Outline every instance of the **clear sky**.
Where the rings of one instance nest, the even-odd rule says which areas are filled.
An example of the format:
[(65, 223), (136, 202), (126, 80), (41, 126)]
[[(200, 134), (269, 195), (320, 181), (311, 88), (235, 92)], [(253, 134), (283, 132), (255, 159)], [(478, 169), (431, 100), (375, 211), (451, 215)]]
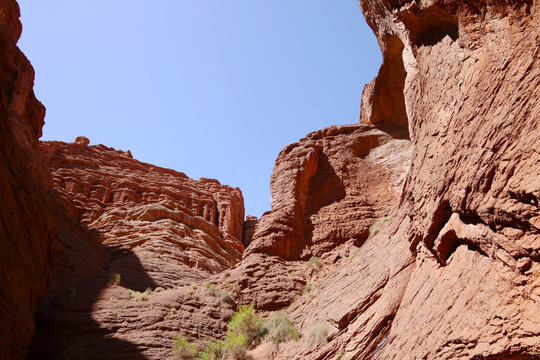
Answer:
[(223, 184), (239, 187), (244, 193), (246, 213), (258, 216), (270, 208), (269, 178), (277, 155), (284, 146), (297, 141), (308, 133), (328, 126), (358, 122), (361, 93), (364, 85), (376, 75), (381, 62), (380, 52), (373, 34), (366, 24), (357, 0), (48, 0), (19, 0), (22, 15), (23, 33), (19, 45), (36, 69), (35, 93), (47, 108), (43, 139), (69, 141), (80, 135), (88, 137), (92, 143), (131, 151), (135, 159), (184, 172), (195, 180), (201, 177), (217, 178)]

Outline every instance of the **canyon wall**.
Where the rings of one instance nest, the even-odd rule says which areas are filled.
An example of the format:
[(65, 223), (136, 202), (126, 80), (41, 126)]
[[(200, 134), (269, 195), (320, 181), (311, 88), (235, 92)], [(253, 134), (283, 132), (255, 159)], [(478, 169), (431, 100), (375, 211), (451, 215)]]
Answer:
[(326, 261), (334, 262), (354, 248), (360, 247), (370, 237), (370, 228), (376, 223), (383, 225), (397, 210), (403, 184), (410, 162), (412, 148), (406, 129), (393, 126), (377, 128), (366, 125), (347, 125), (330, 127), (310, 134), (298, 142), (285, 147), (278, 156), (271, 177), (271, 196), (272, 210), (263, 215), (256, 227), (250, 244), (245, 251), (243, 259), (228, 276), (216, 282), (240, 284), (240, 302), (255, 303), (260, 310), (277, 310), (289, 305), (302, 294), (302, 290), (311, 277), (311, 271), (304, 263), (313, 257), (319, 257)]
[(292, 345), (281, 355), (283, 359), (329, 359), (343, 355), (348, 359), (533, 359), (540, 358), (540, 212), (538, 206), (540, 195), (540, 19), (540, 7), (537, 1), (380, 1), (361, 0), (360, 5), (381, 46), (384, 59), (378, 76), (363, 91), (361, 122), (372, 126), (391, 125), (408, 127), (413, 148), (411, 162), (397, 212), (383, 230), (365, 242), (355, 255), (319, 278), (308, 299), (293, 304), (289, 311), (304, 330), (315, 324), (327, 326), (329, 342), (310, 349)]
[(0, 4), (0, 45), (2, 49), (0, 56), (0, 195), (1, 199), (0, 220), (0, 359), (23, 359), (26, 353), (26, 348), (34, 333), (33, 313), (36, 302), (45, 292), (52, 279), (53, 273), (53, 260), (57, 238), (57, 226), (52, 214), (54, 210), (52, 197), (53, 185), (50, 173), (44, 162), (38, 146), (38, 141), (44, 121), (45, 109), (35, 96), (33, 91), (34, 71), (28, 60), (16, 45), (21, 33), (22, 27), (19, 18), (19, 7), (15, 1), (3, 0)]
[(117, 359), (120, 354), (134, 358), (163, 358), (170, 354), (173, 335), (181, 331), (193, 337), (223, 337), (226, 321), (234, 312), (234, 301), (212, 285), (203, 283), (212, 275), (231, 267), (241, 259), (244, 215), (243, 198), (239, 189), (220, 184), (217, 180), (209, 179), (192, 180), (182, 173), (140, 162), (132, 158), (131, 153), (99, 145), (91, 146), (87, 138), (79, 137), (74, 143), (54, 142), (41, 142), (41, 149), (51, 166), (57, 197), (56, 219), (59, 225), (59, 245), (55, 278), (52, 286), (36, 312), (38, 331), (27, 359), (65, 358), (74, 352), (88, 359)]
[[(209, 179), (192, 180), (182, 173), (139, 162), (126, 152), (95, 144), (82, 136), (72, 143), (44, 142), (38, 147), (45, 110), (33, 95), (33, 68), (15, 45), (21, 31), (17, 3), (0, 0), (0, 39), (4, 49), (0, 63), (1, 104), (2, 208), (0, 212), (2, 263), (0, 357), (22, 360), (34, 331), (32, 317), (36, 301), (45, 294), (35, 314), (38, 331), (28, 352), (27, 359), (159, 359), (172, 357), (172, 335), (181, 334), (200, 343), (225, 336), (226, 324), (240, 303), (253, 303), (264, 315), (277, 310), (287, 311), (304, 336), (301, 341), (281, 345), (277, 359), (540, 359), (540, 143), (540, 6), (537, 1), (483, 0), (360, 0), (360, 7), (379, 42), (384, 58), (378, 76), (364, 88), (359, 125), (334, 126), (310, 134), (280, 152), (271, 177), (272, 210), (259, 219), (244, 220), (242, 192)], [(324, 329), (322, 340), (309, 342), (311, 329)], [(269, 354), (254, 351), (261, 360)]]

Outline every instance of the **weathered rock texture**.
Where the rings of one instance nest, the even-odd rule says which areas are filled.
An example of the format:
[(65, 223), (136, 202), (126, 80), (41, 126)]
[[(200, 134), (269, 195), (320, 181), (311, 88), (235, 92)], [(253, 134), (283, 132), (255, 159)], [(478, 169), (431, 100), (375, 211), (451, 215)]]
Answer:
[[(223, 185), (212, 179), (192, 180), (182, 173), (146, 164), (133, 159), (130, 153), (116, 150), (101, 145), (89, 146), (89, 140), (80, 136), (74, 143), (42, 142), (40, 147), (51, 164), (58, 202), (55, 216), (59, 225), (60, 240), (56, 274), (53, 285), (37, 311), (38, 333), (31, 348), (29, 359), (45, 359), (77, 352), (89, 359), (117, 359), (120, 354), (134, 358), (163, 358), (171, 355), (173, 335), (180, 332), (191, 338), (215, 338), (224, 335), (226, 322), (234, 312), (234, 300), (222, 290), (206, 289), (201, 283), (211, 275), (231, 267), (241, 259), (244, 215), (243, 200), (240, 190)], [(130, 298), (130, 290), (142, 292), (148, 288), (162, 290), (148, 295), (148, 300), (136, 301)]]
[(0, 107), (0, 312), (0, 359), (21, 359), (25, 357), (26, 348), (34, 333), (33, 311), (37, 300), (44, 295), (53, 273), (53, 259), (57, 234), (56, 224), (52, 215), (52, 195), (53, 185), (50, 173), (44, 163), (38, 147), (38, 141), (44, 121), (45, 109), (35, 97), (33, 91), (34, 72), (29, 62), (16, 45), (22, 29), (19, 19), (19, 7), (15, 1), (3, 0), (0, 4)]
[(306, 298), (294, 303), (288, 310), (305, 332), (314, 324), (326, 324), (329, 343), (310, 347), (290, 345), (282, 350), (282, 359), (334, 359), (343, 354), (348, 359), (540, 359), (540, 212), (538, 206), (540, 195), (540, 5), (537, 1), (409, 1), (361, 0), (360, 5), (381, 46), (384, 58), (378, 77), (364, 89), (361, 120), (364, 124), (408, 126), (414, 149), (398, 211), (380, 233), (366, 241), (354, 255), (340, 260), (342, 265), (327, 266), (328, 273), (316, 278), (316, 288)]
[(88, 139), (81, 137), (72, 143), (43, 142), (41, 147), (51, 165), (57, 194), (62, 205), (78, 222), (97, 232), (101, 243), (115, 248), (115, 253), (133, 252), (140, 258), (144, 268), (157, 284), (165, 286), (186, 283), (190, 279), (183, 279), (177, 274), (184, 270), (196, 275), (201, 270), (215, 273), (230, 267), (240, 260), (243, 250), (242, 240), (244, 216), (243, 199), (240, 190), (223, 185), (216, 180), (208, 179), (192, 180), (182, 173), (139, 162), (131, 157), (130, 153), (108, 148), (102, 145), (90, 146)]
[(347, 125), (330, 127), (310, 134), (299, 142), (288, 146), (278, 155), (271, 179), (272, 211), (264, 214), (257, 225), (251, 242), (245, 252), (243, 262), (233, 269), (229, 277), (220, 281), (240, 283), (242, 302), (255, 302), (259, 309), (274, 310), (287, 306), (302, 293), (302, 287), (306, 285), (310, 272), (304, 262), (314, 256), (336, 260), (342, 246), (361, 246), (370, 235), (370, 227), (377, 223), (382, 225), (397, 208), (411, 153), (411, 145), (405, 129), (393, 127), (377, 128), (364, 125)]
[[(540, 4), (536, 1), (360, 0), (360, 5), (379, 42), (384, 58), (378, 77), (364, 88), (359, 125), (332, 127), (311, 134), (280, 152), (271, 179), (272, 211), (244, 226), (241, 193), (211, 180), (192, 181), (180, 173), (137, 162), (129, 154), (100, 146), (90, 146), (84, 137), (71, 144), (51, 142), (42, 145), (53, 167), (59, 205), (40, 218), (40, 230), (55, 234), (47, 219), (54, 215), (61, 230), (56, 281), (37, 314), (39, 329), (29, 358), (42, 359), (81, 353), (89, 359), (143, 358), (160, 359), (171, 355), (171, 335), (181, 333), (198, 341), (224, 336), (226, 323), (237, 303), (253, 303), (265, 313), (285, 308), (305, 336), (301, 342), (281, 345), (278, 359), (540, 359), (540, 134)], [(47, 176), (39, 177), (40, 163), (28, 162), (29, 170), (8, 184), (28, 184), (47, 189)], [(9, 131), (19, 140), (24, 138), (24, 111), (17, 112)], [(310, 343), (309, 331), (318, 324), (327, 330), (321, 342)], [(154, 289), (145, 301), (134, 301), (128, 289), (142, 291), (147, 287)], [(17, 151), (37, 160), (34, 140)], [(322, 267), (306, 265), (312, 256), (320, 257)], [(2, 224), (35, 231), (2, 218)], [(25, 168), (3, 164), (12, 174)], [(47, 266), (39, 261), (29, 265), (31, 270)], [(112, 274), (120, 274), (120, 281), (107, 281)], [(243, 242), (248, 245), (239, 264)], [(29, 214), (40, 214), (39, 208), (30, 208)]]
[(369, 126), (350, 125), (329, 128), (310, 134), (299, 142), (288, 146), (279, 153), (271, 178), (271, 199), (272, 211), (261, 218), (246, 254), (261, 253), (278, 256), (288, 260), (306, 260), (313, 256), (319, 256), (348, 241), (361, 245), (369, 236), (369, 227), (378, 219), (386, 216), (393, 211), (399, 200), (400, 192), (409, 163), (411, 148), (406, 129), (386, 128), (386, 132)]

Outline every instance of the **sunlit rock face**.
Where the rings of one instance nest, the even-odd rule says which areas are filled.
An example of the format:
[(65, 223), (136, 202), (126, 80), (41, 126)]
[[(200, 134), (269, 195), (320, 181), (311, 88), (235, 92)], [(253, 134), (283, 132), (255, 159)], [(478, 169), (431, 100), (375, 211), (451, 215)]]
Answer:
[(332, 359), (342, 354), (353, 359), (531, 359), (540, 357), (540, 212), (537, 205), (540, 194), (540, 62), (539, 3), (530, 1), (378, 1), (361, 0), (360, 5), (379, 42), (384, 58), (379, 74), (364, 90), (361, 119), (363, 124), (407, 126), (413, 146), (410, 168), (407, 173), (398, 211), (386, 228), (365, 242), (354, 257), (319, 279), (311, 299), (292, 306), (289, 310), (305, 328), (318, 323), (327, 323), (330, 343), (308, 350), (290, 346), (283, 358)]
[(383, 129), (363, 125), (348, 125), (327, 128), (310, 134), (300, 141), (283, 149), (277, 158), (271, 178), (272, 211), (264, 216), (258, 224), (246, 254), (259, 253), (278, 256), (290, 260), (307, 260), (313, 256), (319, 256), (348, 241), (360, 244), (367, 239), (370, 227), (376, 219), (386, 216), (394, 210), (399, 200), (400, 192), (409, 163), (411, 146), (406, 129), (391, 127)]
[(36, 98), (33, 91), (34, 71), (30, 63), (16, 45), (22, 29), (19, 19), (19, 7), (15, 1), (6, 0), (0, 2), (0, 122), (0, 327), (0, 359), (23, 359), (27, 346), (34, 333), (33, 311), (37, 300), (44, 295), (53, 275), (53, 262), (57, 237), (57, 228), (53, 215), (52, 196), (53, 184), (50, 173), (45, 165), (38, 146), (38, 139), (41, 135), (45, 111), (42, 105)]
[[(102, 243), (110, 247), (115, 247), (117, 252), (154, 253), (159, 252), (165, 261), (184, 267), (195, 274), (202, 270), (215, 273), (232, 266), (241, 259), (243, 248), (242, 241), (244, 217), (243, 197), (239, 189), (220, 184), (217, 180), (203, 178), (198, 181), (193, 180), (182, 173), (140, 162), (132, 158), (131, 153), (113, 149), (102, 145), (89, 146), (89, 140), (80, 136), (74, 143), (53, 142), (43, 142), (41, 147), (50, 162), (59, 200), (68, 213), (80, 223), (97, 232)], [(161, 278), (169, 278), (179, 270), (151, 264), (152, 260), (142, 260), (149, 263), (147, 270), (155, 274), (155, 281), (159, 283)]]
[(254, 303), (261, 310), (276, 310), (292, 304), (302, 293), (302, 289), (309, 280), (311, 272), (304, 263), (314, 256), (330, 262), (336, 261), (351, 248), (360, 247), (370, 235), (370, 229), (376, 222), (382, 226), (397, 209), (405, 176), (409, 166), (412, 147), (406, 129), (393, 126), (379, 127), (357, 124), (331, 127), (311, 133), (299, 141), (284, 148), (278, 155), (271, 178), (272, 211), (265, 213), (257, 223), (249, 245), (246, 249), (243, 260), (225, 277), (218, 282), (237, 283), (241, 285), (240, 302)]
[[(209, 179), (193, 180), (181, 173), (138, 162), (127, 152), (96, 145), (82, 136), (72, 143), (44, 142), (37, 148), (44, 110), (31, 93), (33, 70), (14, 44), (20, 32), (17, 5), (11, 1), (0, 2), (3, 51), (0, 64), (2, 93), (2, 193), (4, 204), (0, 213), (3, 250), (0, 354), (6, 358), (22, 358), (33, 331), (32, 310), (52, 279), (53, 259), (56, 270), (53, 283), (36, 312), (38, 331), (26, 358), (47, 359), (79, 355), (89, 359), (160, 359), (172, 357), (172, 335), (180, 333), (201, 345), (208, 339), (224, 338), (227, 323), (239, 303), (252, 303), (261, 312), (286, 311), (304, 336), (303, 341), (282, 344), (274, 359), (540, 359), (540, 128), (540, 19), (540, 5), (535, 1), (420, 1), (360, 0), (360, 6), (381, 47), (384, 59), (378, 76), (364, 88), (359, 125), (334, 126), (316, 132), (287, 147), (278, 155), (271, 178), (272, 209), (259, 219), (244, 220), (242, 192)], [(324, 326), (327, 338), (315, 345), (304, 342), (313, 326)], [(307, 261), (319, 257), (317, 268)], [(52, 179), (44, 161), (44, 156), (52, 169)]]

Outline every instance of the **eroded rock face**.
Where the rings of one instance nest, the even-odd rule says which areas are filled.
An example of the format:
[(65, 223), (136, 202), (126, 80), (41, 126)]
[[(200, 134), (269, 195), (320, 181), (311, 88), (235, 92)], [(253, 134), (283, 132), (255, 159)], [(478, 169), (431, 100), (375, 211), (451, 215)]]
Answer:
[(361, 0), (360, 4), (380, 43), (384, 58), (378, 77), (364, 89), (361, 123), (403, 125), (407, 121), (413, 147), (413, 154), (398, 212), (379, 234), (367, 240), (354, 257), (340, 260), (342, 265), (328, 267), (328, 273), (316, 279), (316, 285), (309, 298), (293, 304), (289, 311), (305, 333), (315, 324), (324, 324), (328, 331), (328, 343), (310, 347), (288, 346), (280, 357), (284, 359), (330, 359), (342, 355), (354, 359), (532, 359), (540, 357), (540, 271), (539, 256), (540, 236), (538, 200), (540, 195), (540, 131), (540, 62), (539, 3), (530, 1), (380, 1)]
[(53, 275), (53, 262), (57, 237), (56, 223), (53, 217), (52, 195), (53, 185), (51, 177), (39, 150), (38, 143), (44, 121), (45, 109), (35, 96), (33, 92), (34, 71), (28, 60), (16, 46), (22, 29), (19, 19), (19, 7), (15, 1), (7, 0), (0, 2), (0, 105), (0, 295), (0, 359), (21, 359), (25, 357), (26, 348), (34, 333), (33, 311), (37, 300), (44, 295)]
[[(244, 215), (243, 200), (240, 190), (223, 185), (212, 179), (192, 180), (182, 173), (146, 164), (133, 159), (130, 153), (109, 148), (102, 145), (90, 146), (88, 138), (78, 137), (74, 143), (42, 142), (41, 149), (51, 165), (57, 197), (55, 216), (59, 225), (60, 240), (56, 274), (53, 285), (36, 313), (38, 328), (28, 359), (49, 359), (75, 352), (89, 359), (117, 359), (120, 354), (133, 358), (165, 358), (172, 355), (172, 336), (180, 332), (192, 340), (223, 337), (227, 321), (235, 311), (235, 300), (220, 290), (213, 290), (215, 285), (203, 285), (211, 276), (233, 266), (241, 259)], [(144, 292), (147, 288), (153, 292), (138, 301), (133, 291)]]
[[(177, 267), (189, 269), (195, 274), (202, 270), (215, 273), (232, 266), (241, 259), (243, 248), (242, 242), (244, 217), (243, 198), (240, 190), (220, 184), (217, 180), (209, 179), (192, 180), (182, 173), (139, 162), (131, 157), (129, 153), (108, 148), (102, 145), (88, 146), (88, 139), (80, 137), (73, 143), (43, 142), (41, 147), (50, 162), (58, 196), (64, 208), (83, 225), (97, 232), (102, 243), (115, 249), (116, 254), (131, 252), (140, 255), (141, 261), (156, 283), (164, 286), (177, 284), (173, 278), (181, 278), (175, 274), (182, 270), (166, 265), (175, 263)], [(160, 255), (161, 259), (155, 259), (156, 254)]]
[(219, 282), (240, 284), (240, 301), (255, 304), (259, 310), (277, 310), (286, 306), (302, 295), (302, 291), (311, 279), (312, 271), (305, 263), (312, 257), (321, 257), (325, 263), (332, 263), (341, 258), (347, 248), (360, 246), (384, 224), (397, 209), (405, 176), (408, 170), (411, 148), (406, 129), (390, 126), (377, 128), (369, 125), (347, 125), (330, 127), (310, 134), (297, 143), (288, 146), (278, 155), (271, 179), (272, 211), (263, 215), (256, 226), (251, 243), (246, 249), (242, 263), (236, 266), (227, 277), (220, 278)]
[(256, 228), (252, 242), (244, 254), (261, 253), (278, 256), (288, 260), (307, 260), (313, 256), (319, 256), (348, 241), (360, 245), (368, 238), (370, 226), (378, 219), (388, 216), (398, 204), (405, 175), (408, 169), (411, 147), (406, 130), (399, 128), (380, 128), (358, 125), (332, 127), (312, 133), (298, 143), (292, 144), (283, 149), (277, 158), (271, 178), (272, 211), (261, 218)]
[[(208, 338), (221, 338), (237, 303), (253, 303), (264, 312), (285, 309), (305, 336), (301, 343), (282, 344), (277, 359), (531, 359), (540, 358), (540, 233), (538, 201), (540, 194), (540, 89), (540, 4), (534, 1), (420, 1), (360, 0), (361, 7), (383, 50), (383, 64), (377, 77), (363, 90), (361, 124), (320, 130), (285, 148), (279, 155), (271, 179), (272, 211), (243, 228), (240, 192), (210, 180), (192, 181), (183, 174), (134, 161), (129, 153), (89, 144), (88, 139), (78, 138), (75, 143), (43, 143), (43, 149), (53, 165), (59, 206), (51, 210), (61, 229), (56, 281), (37, 314), (40, 328), (29, 358), (43, 359), (78, 351), (90, 359), (143, 358), (160, 359), (171, 355), (171, 335), (181, 333), (201, 343)], [(326, 339), (309, 345), (309, 331), (315, 326), (324, 326)], [(145, 300), (136, 301), (128, 290), (158, 289)], [(321, 267), (309, 267), (306, 259), (320, 257)], [(239, 263), (243, 241), (248, 247)]]

